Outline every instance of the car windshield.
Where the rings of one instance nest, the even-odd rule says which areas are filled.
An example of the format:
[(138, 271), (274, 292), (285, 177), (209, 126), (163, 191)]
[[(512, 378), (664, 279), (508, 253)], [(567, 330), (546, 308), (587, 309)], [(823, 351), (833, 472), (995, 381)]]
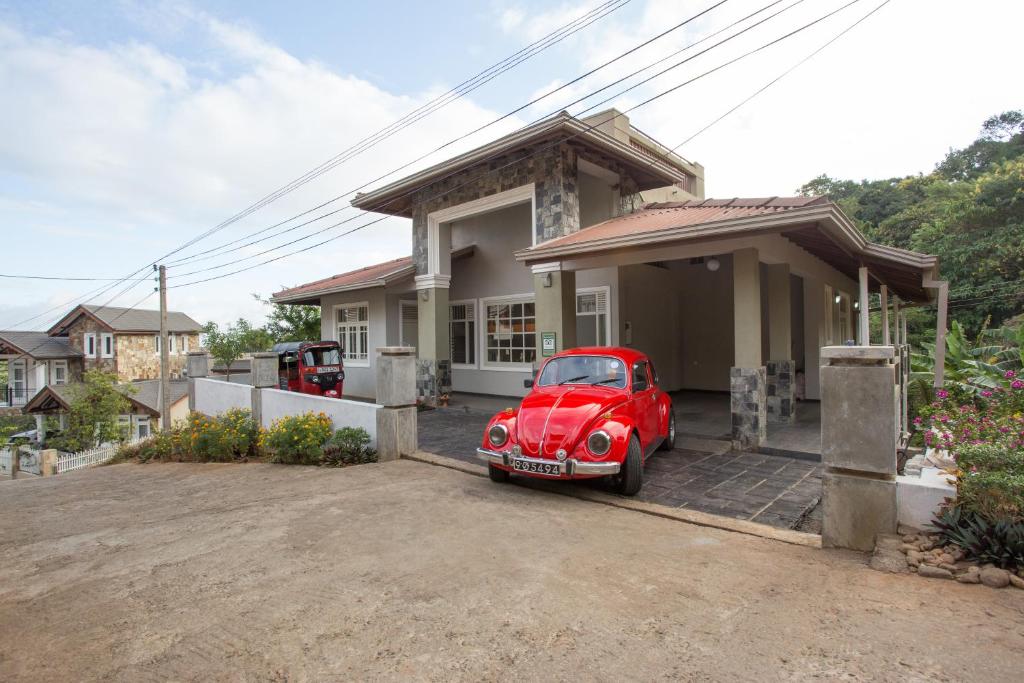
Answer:
[(303, 364), (307, 367), (313, 367), (329, 365), (340, 365), (340, 356), (338, 347), (315, 347), (306, 350), (303, 355)]
[(626, 384), (625, 364), (615, 357), (580, 355), (554, 358), (546, 364), (537, 382), (538, 386), (549, 386), (563, 384), (586, 384), (607, 386), (617, 388), (625, 388)]

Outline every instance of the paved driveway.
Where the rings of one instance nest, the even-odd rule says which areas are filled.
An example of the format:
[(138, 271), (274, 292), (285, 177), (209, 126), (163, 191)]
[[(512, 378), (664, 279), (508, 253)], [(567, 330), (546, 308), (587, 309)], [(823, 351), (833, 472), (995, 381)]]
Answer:
[[(645, 482), (636, 499), (677, 508), (682, 508), (753, 521), (787, 529), (799, 528), (820, 500), (822, 465), (789, 457), (729, 451), (727, 442), (680, 437), (676, 443), (687, 447), (668, 452), (659, 452), (650, 459), (645, 469)], [(479, 463), (474, 451), (480, 444), (485, 426), (494, 412), (463, 407), (420, 412), (419, 417), (419, 445), (422, 450), (469, 462)], [(604, 486), (604, 482), (593, 482), (594, 486)]]
[(829, 552), (696, 526), (516, 486), (494, 486), (487, 479), (403, 460), (340, 470), (264, 465), (120, 465), (0, 486), (0, 681), (109, 680), (113, 681), (490, 680), (745, 680), (839, 678), (862, 680), (1019, 680), (1024, 664), (1024, 592), (876, 573), (859, 554)]

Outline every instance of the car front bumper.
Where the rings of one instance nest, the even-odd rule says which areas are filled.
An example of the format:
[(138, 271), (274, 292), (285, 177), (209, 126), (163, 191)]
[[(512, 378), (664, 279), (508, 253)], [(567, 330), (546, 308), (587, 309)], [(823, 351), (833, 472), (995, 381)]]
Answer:
[[(618, 474), (621, 466), (619, 462), (596, 462), (582, 461), (572, 458), (568, 458), (560, 463), (563, 468), (562, 476), (572, 477), (578, 475), (597, 476)], [(508, 451), (495, 451), (477, 447), (477, 456), (491, 464), (511, 468), (513, 459), (530, 463), (551, 464), (558, 461), (520, 456), (514, 456)], [(533, 476), (554, 476), (519, 471), (515, 473)]]

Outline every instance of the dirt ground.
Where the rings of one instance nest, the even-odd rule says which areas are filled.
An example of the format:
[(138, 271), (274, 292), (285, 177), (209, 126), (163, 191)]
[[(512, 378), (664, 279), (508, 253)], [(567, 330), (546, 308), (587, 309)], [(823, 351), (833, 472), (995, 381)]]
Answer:
[(872, 572), (860, 554), (817, 550), (696, 526), (489, 480), (425, 464), (403, 461), (338, 470), (262, 465), (122, 465), (0, 486), (0, 681), (116, 680), (277, 681), (378, 679), (391, 680), (760, 680), (834, 678), (853, 680), (1019, 680), (1024, 666), (1024, 593)]

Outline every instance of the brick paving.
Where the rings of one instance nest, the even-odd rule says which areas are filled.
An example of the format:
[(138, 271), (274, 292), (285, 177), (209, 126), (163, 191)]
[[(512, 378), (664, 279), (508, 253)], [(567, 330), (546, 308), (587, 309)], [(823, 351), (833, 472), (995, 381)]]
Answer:
[[(678, 448), (670, 452), (659, 452), (649, 460), (645, 469), (644, 486), (635, 498), (675, 508), (684, 508), (762, 523), (783, 528), (794, 528), (802, 524), (820, 500), (822, 466), (817, 463), (781, 456), (731, 451), (715, 452)], [(419, 415), (419, 445), (422, 450), (468, 462), (481, 463), (474, 454), (492, 412), (464, 407), (423, 411)], [(595, 481), (592, 486), (605, 486), (605, 482)]]

